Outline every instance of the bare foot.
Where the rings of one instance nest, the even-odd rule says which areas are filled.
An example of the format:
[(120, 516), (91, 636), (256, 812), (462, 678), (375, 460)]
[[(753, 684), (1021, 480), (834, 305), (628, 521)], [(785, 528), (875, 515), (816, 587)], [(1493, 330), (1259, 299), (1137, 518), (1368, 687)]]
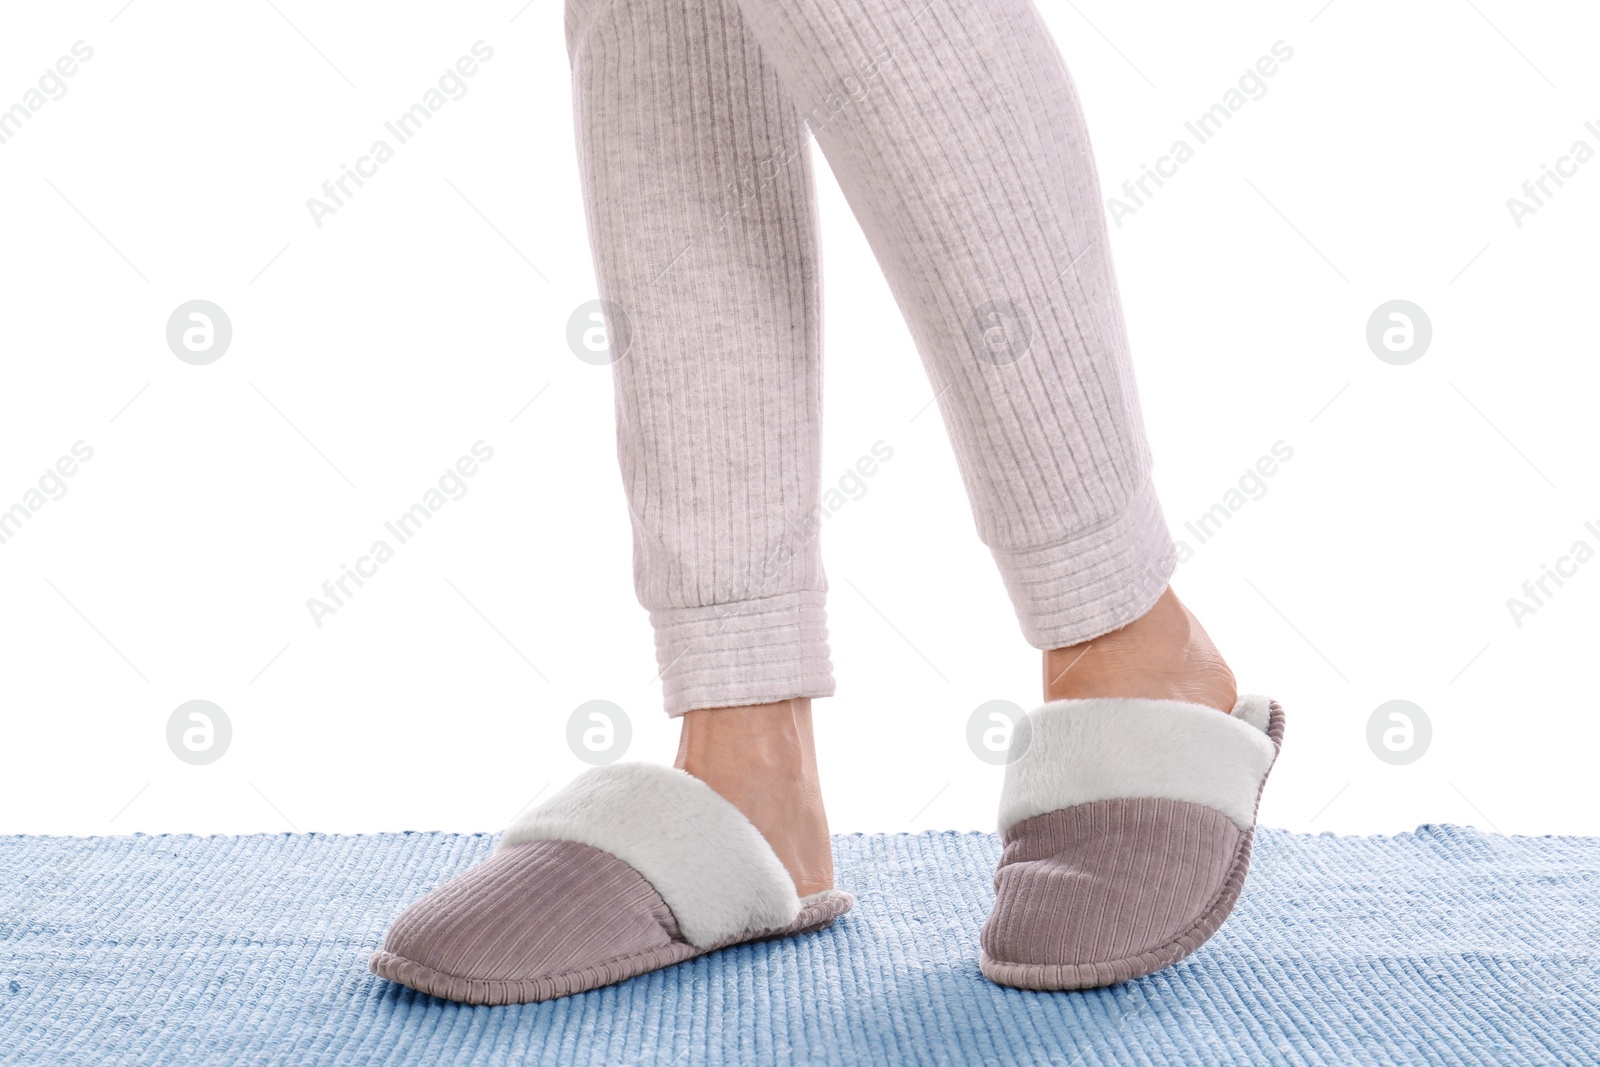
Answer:
[(702, 780), (741, 811), (760, 830), (794, 880), (798, 894), (803, 897), (833, 887), (833, 863), (829, 833), (817, 774), (809, 698), (795, 698), (775, 703), (694, 710), (684, 714), (675, 766)]
[(1136, 697), (1181, 700), (1213, 707), (1231, 714), (1237, 700), (1236, 681), (1227, 664), (1193, 614), (1182, 604), (1169, 586), (1147, 614), (1119, 629), (1084, 643), (1044, 652), (1044, 687), (1045, 701), (1102, 697)]

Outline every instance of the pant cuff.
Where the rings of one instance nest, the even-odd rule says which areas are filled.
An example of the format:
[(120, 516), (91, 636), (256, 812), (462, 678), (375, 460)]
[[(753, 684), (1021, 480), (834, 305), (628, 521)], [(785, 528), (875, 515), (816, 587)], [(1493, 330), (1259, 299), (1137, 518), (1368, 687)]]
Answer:
[(767, 703), (798, 697), (829, 697), (835, 692), (827, 641), (824, 592), (800, 591), (767, 598), (699, 607), (650, 610), (667, 711), (673, 717), (701, 708)]
[(1117, 516), (1065, 541), (1041, 547), (991, 549), (1017, 613), (1026, 640), (1037, 649), (1059, 648), (1087, 641), (1121, 627), (1148, 613), (1165, 589), (1177, 565), (1177, 554), (1152, 484), (1147, 482)]

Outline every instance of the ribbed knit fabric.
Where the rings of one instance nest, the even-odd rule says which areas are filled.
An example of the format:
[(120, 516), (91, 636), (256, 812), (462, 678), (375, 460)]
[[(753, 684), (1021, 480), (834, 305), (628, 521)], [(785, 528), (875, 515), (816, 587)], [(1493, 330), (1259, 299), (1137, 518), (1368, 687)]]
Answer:
[(741, 932), (700, 947), (683, 939), (676, 916), (649, 881), (627, 863), (601, 850), (571, 841), (541, 840), (501, 850), (410, 906), (390, 929), (369, 967), (385, 978), (440, 997), (473, 1004), (500, 1005), (547, 1000), (614, 983), (747, 940), (812, 932), (843, 914), (852, 902), (845, 893), (830, 893), (804, 902), (796, 915), (781, 926)]
[(632, 868), (600, 850), (572, 842), (540, 841), (501, 852), (437, 890), (426, 908), (410, 907), (389, 931), (375, 969), (386, 977), (451, 999), (484, 1002), (516, 1002), (562, 995), (686, 959), (699, 950), (675, 938), (674, 916), (651, 886)]
[(821, 934), (737, 946), (571, 998), (512, 1007), (473, 1008), (407, 990), (367, 971), (367, 960), (401, 907), (492, 855), (494, 836), (440, 834), (188, 836), (72, 838), (0, 837), (0, 1064), (300, 1067), (383, 1065), (743, 1067), (750, 1064), (883, 1067), (996, 1064), (1171, 1067), (1410, 1065), (1521, 1067), (1600, 1063), (1600, 838), (1504, 836), (1434, 825), (1393, 837), (1340, 837), (1258, 829), (1253, 873), (1232, 918), (1192, 957), (1138, 981), (1088, 992), (1043, 994), (998, 986), (981, 976), (976, 960), (1000, 844), (993, 834), (844, 835), (834, 838), (839, 885), (860, 902)]
[(1079, 988), (1123, 981), (1182, 959), (1212, 935), (1231, 909), (1246, 878), (1250, 839), (1222, 814), (1201, 805), (1151, 798), (1102, 800), (1026, 819), (1005, 833), (1006, 846), (996, 878), (997, 901), (980, 941), (992, 977), (1026, 988)]
[(1175, 568), (1175, 551), (1156, 500), (1089, 139), (1073, 84), (1032, 0), (567, 0), (566, 21), (581, 172), (600, 295), (625, 314), (630, 346), (614, 365), (619, 456), (634, 529), (635, 588), (654, 624), (668, 712), (833, 693), (823, 598), (827, 585), (819, 553), (821, 377), (818, 230), (806, 136), (814, 135), (871, 244), (919, 350), (955, 449), (980, 539), (993, 551), (1028, 642), (1045, 649), (1086, 641), (1143, 615)]

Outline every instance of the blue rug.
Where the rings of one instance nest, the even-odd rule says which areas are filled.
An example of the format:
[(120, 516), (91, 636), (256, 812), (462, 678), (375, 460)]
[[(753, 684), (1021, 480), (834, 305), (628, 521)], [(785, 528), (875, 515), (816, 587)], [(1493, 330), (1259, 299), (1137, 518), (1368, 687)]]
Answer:
[(1263, 830), (1243, 901), (1218, 935), (1188, 961), (1137, 982), (1085, 993), (1043, 994), (1000, 988), (982, 978), (975, 959), (998, 846), (993, 835), (944, 833), (836, 838), (840, 885), (859, 894), (859, 907), (821, 935), (735, 948), (608, 988), (543, 1005), (464, 1008), (387, 983), (366, 971), (366, 959), (394, 915), (418, 895), (490, 853), (494, 838), (486, 835), (0, 838), (0, 1063), (265, 1065), (384, 1064), (1063, 1064), (1600, 1064), (1600, 838), (1505, 838), (1445, 825), (1391, 837), (1343, 838)]

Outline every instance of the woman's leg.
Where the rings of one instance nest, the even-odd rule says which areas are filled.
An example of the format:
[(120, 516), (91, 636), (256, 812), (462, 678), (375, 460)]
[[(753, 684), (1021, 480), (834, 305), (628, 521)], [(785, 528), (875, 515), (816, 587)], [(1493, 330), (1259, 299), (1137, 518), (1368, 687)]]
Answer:
[[(1167, 588), (1176, 554), (1156, 498), (1090, 143), (1072, 81), (1031, 0), (739, 0), (747, 21), (814, 133), (870, 241), (921, 352), (956, 452), (980, 537), (992, 550), (1030, 644), (1067, 653), (1047, 657), (1047, 696), (1069, 696), (1079, 680), (1101, 686), (1158, 684), (1149, 679), (1117, 677), (1153, 664), (1208, 702), (1232, 708), (1232, 680), (1198, 625)], [(1089, 645), (1116, 630), (1109, 642), (1130, 652), (1107, 658)]]
[(820, 487), (820, 324), (814, 195), (803, 124), (774, 70), (766, 63), (733, 0), (568, 0), (567, 25), (579, 159), (600, 295), (623, 311), (630, 345), (614, 365), (618, 451), (633, 528), (635, 588), (653, 623), (667, 712), (684, 720), (677, 764), (731, 800), (760, 828), (805, 895), (832, 885), (832, 859), (811, 742), (810, 698), (833, 694), (824, 615), (825, 580), (817, 541)]
[[(819, 504), (820, 342), (814, 191), (794, 106), (747, 32), (733, 0), (572, 0), (567, 9), (579, 158), (600, 295), (624, 313), (632, 346), (614, 364), (618, 452), (633, 526), (635, 587), (654, 624), (668, 713), (833, 693), (823, 610), (825, 583), (815, 533), (806, 526)], [(761, 180), (774, 165), (785, 165), (785, 181)]]

